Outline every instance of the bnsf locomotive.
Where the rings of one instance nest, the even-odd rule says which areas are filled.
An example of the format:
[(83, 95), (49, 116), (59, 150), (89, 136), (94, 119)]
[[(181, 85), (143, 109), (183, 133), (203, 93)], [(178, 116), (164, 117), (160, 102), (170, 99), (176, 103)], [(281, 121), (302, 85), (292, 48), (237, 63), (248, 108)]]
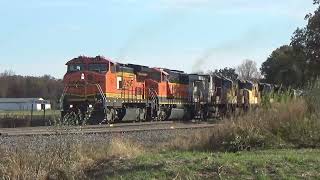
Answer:
[(195, 118), (204, 119), (215, 116), (222, 116), (230, 112), (234, 112), (237, 108), (246, 109), (254, 105), (258, 106), (263, 87), (247, 81), (239, 81), (235, 83), (232, 80), (214, 75), (187, 74), (182, 71), (173, 70), (162, 68), (152, 68), (145, 66), (130, 64), (117, 63), (101, 56), (93, 57), (88, 57), (80, 56), (69, 61), (66, 64), (68, 68), (64, 78), (64, 84), (65, 86), (61, 100), (62, 117), (71, 112), (82, 113), (90, 112), (90, 124), (119, 122), (125, 117), (128, 111), (133, 112), (133, 118), (138, 121), (165, 120), (169, 119), (174, 110), (181, 112), (180, 118), (187, 120)]

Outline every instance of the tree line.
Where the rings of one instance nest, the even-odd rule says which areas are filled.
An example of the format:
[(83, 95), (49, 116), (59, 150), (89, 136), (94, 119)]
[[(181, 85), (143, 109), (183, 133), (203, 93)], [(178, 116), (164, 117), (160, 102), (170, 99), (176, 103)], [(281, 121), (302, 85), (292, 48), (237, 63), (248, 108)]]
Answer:
[(60, 97), (63, 90), (63, 85), (62, 80), (53, 77), (49, 75), (45, 75), (41, 77), (23, 76), (17, 75), (10, 71), (6, 71), (0, 74), (0, 98), (43, 98), (51, 101), (53, 107), (58, 108), (58, 101)]
[(314, 0), (314, 4), (317, 8), (315, 12), (307, 14), (305, 18), (307, 22), (306, 27), (299, 28), (293, 33), (290, 45), (284, 45), (274, 50), (267, 60), (262, 64), (261, 71), (265, 81), (269, 83), (275, 83), (285, 85), (283, 86), (302, 87), (306, 85), (306, 84), (315, 80), (320, 76), (320, 0)]
[(314, 4), (317, 8), (315, 12), (307, 14), (305, 18), (307, 22), (306, 27), (298, 28), (293, 34), (291, 38), (291, 43), (288, 45), (284, 45), (274, 50), (261, 67), (259, 72), (259, 70), (256, 63), (252, 60), (245, 60), (242, 64), (235, 68), (226, 68), (214, 71), (211, 73), (219, 74), (231, 79), (256, 80), (258, 79), (263, 82), (281, 85), (285, 87), (302, 88), (318, 79), (320, 76), (320, 0), (314, 0)]

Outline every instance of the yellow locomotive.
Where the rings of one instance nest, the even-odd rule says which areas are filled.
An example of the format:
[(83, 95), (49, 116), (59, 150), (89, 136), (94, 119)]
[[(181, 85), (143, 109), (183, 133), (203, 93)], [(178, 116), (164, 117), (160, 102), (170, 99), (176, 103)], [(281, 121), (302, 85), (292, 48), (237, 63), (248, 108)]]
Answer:
[(243, 110), (247, 110), (251, 107), (255, 107), (258, 106), (261, 102), (261, 93), (259, 90), (259, 84), (257, 83), (252, 82), (248, 81), (244, 81), (238, 80), (238, 88), (237, 99), (237, 103), (238, 107), (245, 109)]

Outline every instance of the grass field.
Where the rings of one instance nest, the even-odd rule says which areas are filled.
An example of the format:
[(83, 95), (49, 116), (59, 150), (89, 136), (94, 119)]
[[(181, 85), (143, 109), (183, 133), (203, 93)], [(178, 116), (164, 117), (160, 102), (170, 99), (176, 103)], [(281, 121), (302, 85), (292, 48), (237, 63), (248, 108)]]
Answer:
[(72, 144), (72, 139), (59, 139), (39, 149), (35, 149), (26, 145), (20, 145), (13, 149), (0, 148), (0, 179), (91, 179), (126, 179), (130, 180), (139, 179), (242, 179), (319, 179), (320, 175), (320, 149), (274, 149), (232, 152), (221, 152), (194, 150), (172, 150), (160, 147), (150, 148), (146, 148), (141, 145), (118, 139), (114, 139), (111, 144), (105, 145), (99, 144), (91, 145), (79, 143)]
[(60, 111), (58, 110), (47, 110), (45, 113), (45, 119), (44, 116), (44, 112), (42, 111), (33, 111), (32, 118), (31, 117), (31, 111), (0, 111), (0, 128), (17, 127), (39, 126), (49, 125), (51, 122), (55, 122), (59, 117), (60, 119)]
[(197, 179), (310, 179), (316, 179), (320, 177), (320, 150), (316, 149), (304, 149), (302, 150), (271, 150), (247, 152), (229, 153), (213, 153), (193, 151), (169, 151), (158, 153), (149, 153), (130, 160), (122, 159), (109, 159), (102, 163), (101, 162), (95, 167), (86, 171), (89, 178), (122, 179)]
[[(0, 111), (0, 117), (3, 116), (27, 116), (31, 115), (31, 111)], [(46, 115), (60, 115), (60, 110), (46, 110)], [(44, 114), (44, 112), (42, 111), (33, 111), (33, 115), (38, 116), (40, 116)]]

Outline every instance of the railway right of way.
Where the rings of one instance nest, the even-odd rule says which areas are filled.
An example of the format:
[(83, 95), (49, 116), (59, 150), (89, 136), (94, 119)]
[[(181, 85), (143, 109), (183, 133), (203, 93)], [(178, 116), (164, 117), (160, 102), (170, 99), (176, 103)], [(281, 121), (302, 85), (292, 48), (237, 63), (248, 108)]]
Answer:
[(218, 125), (206, 122), (192, 122), (185, 123), (183, 122), (165, 121), (162, 122), (153, 122), (131, 123), (114, 124), (104, 125), (80, 126), (72, 126), (50, 127), (32, 127), (24, 128), (0, 129), (0, 133), (2, 137), (19, 136), (43, 136), (62, 135), (79, 134), (84, 135), (95, 134), (118, 133), (123, 133), (145, 131), (152, 131), (171, 130), (188, 129), (193, 130), (191, 129), (212, 128)]

